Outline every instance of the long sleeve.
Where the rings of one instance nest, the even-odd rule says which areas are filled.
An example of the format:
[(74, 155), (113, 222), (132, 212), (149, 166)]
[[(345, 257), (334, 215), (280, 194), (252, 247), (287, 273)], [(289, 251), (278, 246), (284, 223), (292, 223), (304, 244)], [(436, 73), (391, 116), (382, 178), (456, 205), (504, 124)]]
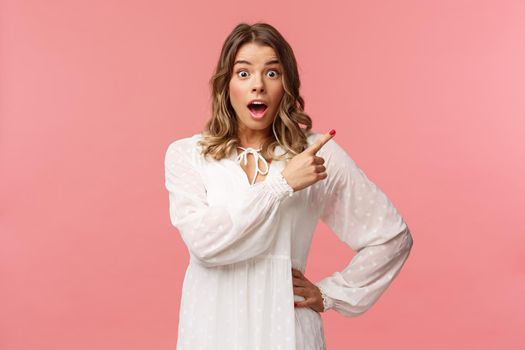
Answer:
[(205, 266), (227, 265), (254, 257), (266, 251), (276, 237), (279, 218), (278, 205), (294, 192), (280, 173), (268, 175), (265, 180), (248, 188), (239, 200), (231, 200), (226, 206), (208, 205), (206, 191), (199, 169), (198, 149), (190, 138), (175, 141), (168, 146), (165, 157), (165, 185), (169, 193), (169, 207), (170, 221), (178, 230), (191, 255)]
[(325, 310), (332, 309), (348, 317), (357, 316), (368, 310), (379, 298), (397, 276), (409, 255), (413, 242), (410, 230), (396, 209), (384, 193), (367, 177), (346, 152), (332, 138), (317, 154), (324, 158), (328, 176), (323, 185), (318, 187), (318, 200), (323, 203), (321, 218), (341, 240), (357, 253), (343, 271), (336, 272), (316, 283), (323, 295)]

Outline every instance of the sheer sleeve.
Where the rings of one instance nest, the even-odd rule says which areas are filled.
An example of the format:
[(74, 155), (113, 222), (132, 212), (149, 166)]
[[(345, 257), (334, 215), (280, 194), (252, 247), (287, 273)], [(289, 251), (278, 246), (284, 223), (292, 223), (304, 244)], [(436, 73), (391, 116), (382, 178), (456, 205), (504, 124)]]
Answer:
[(328, 176), (322, 186), (318, 187), (318, 199), (322, 204), (321, 218), (344, 243), (357, 253), (343, 270), (336, 272), (316, 283), (322, 293), (325, 310), (332, 309), (348, 317), (360, 315), (372, 307), (398, 274), (409, 255), (413, 242), (410, 230), (396, 209), (384, 193), (369, 179), (344, 150), (332, 138), (317, 154), (324, 158)]
[(189, 137), (174, 142), (168, 146), (165, 157), (165, 185), (169, 193), (169, 207), (170, 221), (178, 230), (190, 254), (205, 266), (214, 266), (230, 264), (254, 257), (262, 253), (268, 249), (276, 236), (279, 217), (278, 209), (282, 201), (293, 194), (293, 190), (280, 173), (268, 175), (263, 182), (257, 183), (246, 190), (240, 200), (233, 200), (223, 206), (212, 206), (208, 204), (206, 192), (199, 170), (197, 155), (199, 151)]

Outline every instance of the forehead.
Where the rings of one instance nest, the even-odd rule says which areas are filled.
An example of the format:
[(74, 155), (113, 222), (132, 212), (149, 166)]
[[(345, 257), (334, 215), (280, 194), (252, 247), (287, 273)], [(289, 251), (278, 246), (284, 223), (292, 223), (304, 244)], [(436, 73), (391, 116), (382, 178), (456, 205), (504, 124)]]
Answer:
[(241, 46), (237, 52), (235, 59), (235, 62), (239, 60), (244, 60), (252, 63), (253, 64), (263, 64), (269, 60), (274, 59), (278, 59), (274, 49), (272, 47), (258, 44), (254, 43), (248, 43)]

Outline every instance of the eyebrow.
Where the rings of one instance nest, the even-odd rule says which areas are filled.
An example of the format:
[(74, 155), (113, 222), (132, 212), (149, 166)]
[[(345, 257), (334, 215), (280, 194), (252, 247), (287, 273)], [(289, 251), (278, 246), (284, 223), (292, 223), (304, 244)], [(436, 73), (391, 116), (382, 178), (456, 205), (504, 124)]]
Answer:
[[(265, 66), (267, 66), (273, 64), (278, 64), (281, 62), (277, 59), (272, 59), (274, 60), (267, 61), (265, 64)], [(239, 64), (246, 64), (251, 65), (251, 63), (249, 61), (245, 60), (238, 60), (236, 61), (235, 61), (234, 65)]]

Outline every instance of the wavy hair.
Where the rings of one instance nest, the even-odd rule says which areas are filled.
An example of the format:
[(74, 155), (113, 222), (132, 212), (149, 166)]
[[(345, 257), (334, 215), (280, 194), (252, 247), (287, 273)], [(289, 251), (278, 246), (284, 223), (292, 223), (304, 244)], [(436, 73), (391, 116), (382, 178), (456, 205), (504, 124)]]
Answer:
[[(299, 92), (300, 82), (297, 64), (292, 48), (278, 31), (272, 26), (266, 23), (259, 22), (252, 25), (241, 23), (236, 26), (224, 42), (214, 74), (209, 82), (212, 95), (212, 114), (202, 132), (203, 136), (199, 143), (203, 155), (212, 157), (217, 160), (230, 156), (240, 143), (238, 136), (238, 124), (235, 111), (231, 104), (229, 96), (229, 84), (232, 74), (235, 57), (241, 46), (247, 43), (253, 43), (274, 48), (283, 68), (282, 81), (284, 93), (272, 125), (273, 134), (268, 137), (261, 147), (261, 155), (268, 160), (280, 160), (289, 158), (303, 151), (307, 146), (307, 138), (312, 127), (312, 120), (304, 111), (304, 101)], [(273, 152), (278, 144), (284, 149), (283, 155), (277, 155)]]

